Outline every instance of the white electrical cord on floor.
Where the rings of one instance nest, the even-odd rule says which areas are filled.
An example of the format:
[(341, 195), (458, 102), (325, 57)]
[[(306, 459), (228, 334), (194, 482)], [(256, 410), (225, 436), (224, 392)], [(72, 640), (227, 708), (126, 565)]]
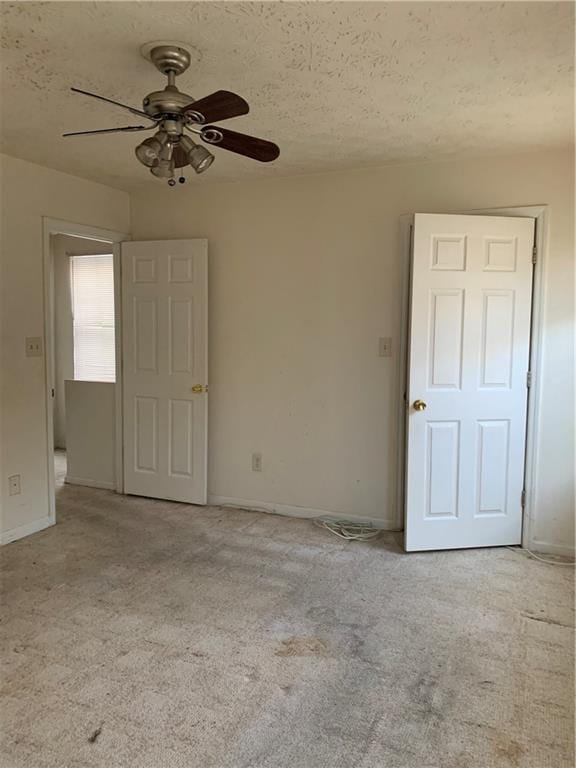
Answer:
[(314, 523), (318, 526), (326, 529), (336, 535), (347, 540), (354, 540), (363, 541), (375, 538), (381, 533), (381, 530), (368, 525), (355, 522), (324, 517), (314, 519)]
[[(316, 526), (326, 529), (335, 535), (347, 540), (369, 540), (378, 536), (381, 532), (381, 530), (365, 524), (325, 517), (313, 519)], [(525, 548), (517, 548), (509, 546), (506, 548), (517, 554), (532, 558), (538, 561), (549, 565), (574, 567), (576, 562), (564, 562), (548, 560)]]
[(554, 561), (548, 560), (525, 548), (517, 548), (508, 546), (507, 549), (516, 553), (516, 554), (523, 555), (530, 557), (536, 560), (550, 565), (574, 567), (576, 564), (575, 562), (566, 562)]

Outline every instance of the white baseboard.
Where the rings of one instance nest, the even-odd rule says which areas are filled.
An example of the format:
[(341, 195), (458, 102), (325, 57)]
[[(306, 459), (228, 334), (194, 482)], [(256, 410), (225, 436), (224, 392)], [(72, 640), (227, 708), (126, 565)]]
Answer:
[(0, 534), (0, 545), (4, 545), (38, 532), (47, 528), (54, 524), (54, 520), (48, 516), (24, 525), (11, 529)]
[(231, 507), (255, 511), (259, 511), (286, 516), (310, 519), (320, 517), (329, 517), (342, 520), (348, 520), (369, 525), (382, 530), (399, 531), (397, 520), (378, 518), (373, 518), (347, 514), (340, 512), (283, 504), (209, 494), (208, 504), (218, 506)]
[(110, 490), (115, 490), (116, 488), (115, 482), (96, 480), (66, 476), (65, 481), (66, 484), (82, 486)]
[(554, 555), (574, 559), (575, 557), (575, 546), (563, 545), (546, 542), (538, 540), (534, 540), (529, 543), (528, 548), (532, 551), (538, 553)]

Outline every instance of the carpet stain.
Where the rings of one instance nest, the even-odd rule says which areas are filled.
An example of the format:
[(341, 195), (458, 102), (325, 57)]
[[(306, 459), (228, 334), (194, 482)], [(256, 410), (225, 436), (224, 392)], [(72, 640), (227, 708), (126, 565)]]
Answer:
[(521, 757), (524, 753), (523, 747), (514, 740), (509, 740), (503, 737), (499, 741), (496, 745), (495, 748), (498, 757), (508, 761), (509, 765), (514, 766), (519, 766)]
[(309, 636), (311, 637), (292, 637), (282, 641), (281, 646), (275, 652), (275, 656), (288, 657), (317, 656), (323, 656), (327, 655), (328, 649), (327, 643), (319, 637)]
[(96, 729), (93, 732), (88, 738), (88, 742), (92, 744), (96, 742), (102, 731), (102, 726), (101, 726)]

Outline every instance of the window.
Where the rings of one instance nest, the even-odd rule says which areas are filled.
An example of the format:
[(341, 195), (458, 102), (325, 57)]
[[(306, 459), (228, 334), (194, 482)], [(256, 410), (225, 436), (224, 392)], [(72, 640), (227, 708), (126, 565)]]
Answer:
[(74, 356), (74, 378), (78, 380), (99, 381), (115, 381), (115, 328), (113, 258), (112, 254), (92, 255), (72, 256), (70, 261), (73, 322)]

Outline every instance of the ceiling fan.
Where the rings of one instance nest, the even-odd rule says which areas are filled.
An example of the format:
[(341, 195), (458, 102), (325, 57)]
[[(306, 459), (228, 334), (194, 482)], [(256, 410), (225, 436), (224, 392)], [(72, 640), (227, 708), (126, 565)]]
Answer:
[[(75, 88), (70, 90), (113, 104), (151, 122), (147, 125), (136, 125), (98, 130), (64, 133), (63, 137), (156, 130), (155, 134), (138, 145), (135, 150), (136, 157), (154, 176), (167, 179), (170, 186), (176, 185), (176, 171), (190, 164), (197, 174), (203, 172), (214, 162), (214, 155), (205, 147), (192, 140), (185, 132), (196, 134), (203, 142), (262, 162), (274, 161), (281, 154), (278, 146), (271, 142), (210, 124), (249, 113), (249, 105), (243, 98), (229, 91), (220, 90), (198, 100), (178, 90), (174, 79), (190, 67), (190, 53), (178, 44), (157, 44), (143, 45), (142, 52), (169, 80), (164, 89), (150, 93), (143, 99), (143, 109), (138, 109), (90, 92)], [(179, 183), (185, 183), (185, 176), (179, 175)]]

